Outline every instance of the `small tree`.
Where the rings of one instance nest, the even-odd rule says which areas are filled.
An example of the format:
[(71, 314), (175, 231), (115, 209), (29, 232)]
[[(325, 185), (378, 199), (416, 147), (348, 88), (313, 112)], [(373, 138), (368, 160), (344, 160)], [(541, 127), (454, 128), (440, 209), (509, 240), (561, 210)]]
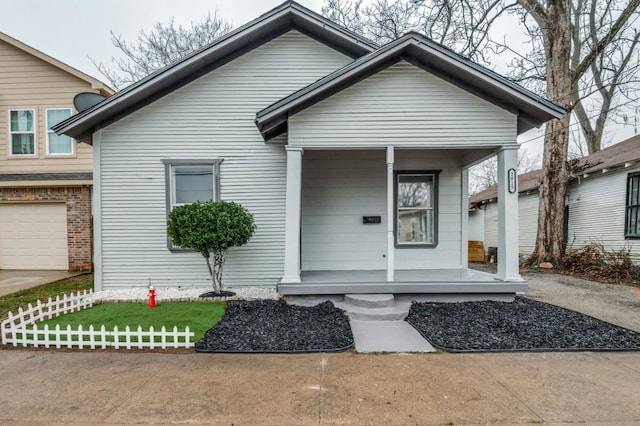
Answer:
[(222, 293), (222, 272), (225, 259), (229, 248), (244, 245), (249, 241), (256, 229), (253, 217), (242, 205), (233, 202), (219, 201), (197, 202), (176, 207), (170, 212), (168, 220), (168, 234), (175, 246), (192, 249), (199, 253), (205, 258), (213, 285), (214, 292)]

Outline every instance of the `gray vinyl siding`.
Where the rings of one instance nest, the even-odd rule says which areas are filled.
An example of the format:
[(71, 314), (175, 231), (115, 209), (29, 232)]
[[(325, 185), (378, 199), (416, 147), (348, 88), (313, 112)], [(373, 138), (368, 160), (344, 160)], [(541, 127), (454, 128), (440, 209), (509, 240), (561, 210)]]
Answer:
[(223, 283), (229, 286), (254, 285), (274, 286), (283, 275), (286, 156), (282, 145), (265, 144), (253, 121), (257, 111), (350, 61), (347, 57), (297, 32), (292, 31), (248, 53), (103, 129), (94, 149), (99, 149), (101, 189), (99, 204), (101, 209), (100, 234), (101, 269), (104, 288), (140, 286), (151, 284), (158, 286), (205, 286), (209, 284), (207, 268), (200, 254), (185, 252), (169, 252), (166, 242), (166, 212), (164, 159), (222, 158), (220, 175), (221, 199), (240, 202), (254, 215), (258, 230), (248, 245), (231, 250), (224, 270)]
[[(538, 206), (538, 195), (536, 193), (528, 195), (521, 195), (518, 200), (519, 223), (518, 236), (520, 256), (530, 256), (534, 249), (537, 230)], [(488, 253), (488, 247), (498, 247), (498, 202), (494, 200), (493, 202), (484, 205), (484, 245), (485, 253)], [(470, 227), (472, 226), (470, 221)]]
[(485, 209), (484, 216), (485, 223), (484, 226), (485, 234), (484, 245), (485, 253), (488, 253), (488, 247), (498, 247), (498, 206), (496, 201), (493, 202), (485, 205), (482, 207)]
[[(378, 270), (386, 268), (387, 234), (386, 195), (386, 155), (384, 150), (340, 151), (320, 151), (306, 150), (303, 159), (302, 245), (302, 270)], [(409, 170), (413, 171), (440, 170), (438, 186), (438, 245), (434, 248), (399, 248), (395, 250), (395, 269), (459, 268), (462, 233), (461, 170), (457, 151), (423, 150), (396, 150), (395, 170)], [(381, 216), (381, 224), (361, 224), (364, 215)]]
[(455, 148), (485, 146), (511, 145), (515, 143), (517, 116), (502, 109), (406, 62), (402, 61), (348, 88), (289, 118), (289, 144), (294, 146), (339, 147), (357, 147), (394, 145), (407, 147), (422, 146)]
[(569, 224), (568, 247), (573, 248), (579, 248), (592, 242), (603, 244), (607, 250), (618, 250), (624, 247), (631, 248), (632, 259), (636, 264), (640, 263), (640, 242), (636, 240), (625, 240), (624, 234), (627, 181), (627, 177), (629, 173), (640, 171), (640, 167), (636, 167), (617, 171), (611, 171), (604, 174), (591, 176), (572, 183), (569, 188)]
[[(329, 270), (386, 269), (387, 245), (386, 184), (386, 154), (384, 150), (370, 151), (318, 151), (306, 150), (303, 157), (302, 246), (302, 270)], [(361, 218), (365, 215), (381, 216), (383, 223), (363, 225)]]
[(530, 256), (533, 252), (537, 234), (537, 229), (539, 201), (538, 194), (536, 193), (526, 195), (521, 195), (519, 199), (519, 253), (523, 256)]
[(485, 228), (484, 214), (484, 210), (478, 209), (474, 211), (470, 211), (468, 217), (469, 221), (468, 232), (468, 241), (480, 241), (484, 242)]

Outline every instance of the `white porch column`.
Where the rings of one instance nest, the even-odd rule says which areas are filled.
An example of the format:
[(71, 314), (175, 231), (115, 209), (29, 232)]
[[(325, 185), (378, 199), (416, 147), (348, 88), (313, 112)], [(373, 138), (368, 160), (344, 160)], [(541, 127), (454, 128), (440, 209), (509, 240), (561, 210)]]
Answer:
[(388, 146), (386, 152), (387, 186), (387, 281), (391, 283), (394, 279), (395, 262), (394, 231), (394, 220), (395, 216), (394, 207), (394, 181), (393, 177), (394, 165), (394, 146)]
[(498, 266), (496, 278), (505, 281), (522, 281), (519, 272), (518, 201), (517, 174), (517, 147), (503, 148), (498, 154)]
[(284, 270), (284, 275), (281, 281), (283, 283), (300, 283), (300, 258), (301, 224), (301, 189), (302, 159), (303, 149), (299, 147), (294, 147), (286, 146), (287, 158), (286, 192), (285, 237)]

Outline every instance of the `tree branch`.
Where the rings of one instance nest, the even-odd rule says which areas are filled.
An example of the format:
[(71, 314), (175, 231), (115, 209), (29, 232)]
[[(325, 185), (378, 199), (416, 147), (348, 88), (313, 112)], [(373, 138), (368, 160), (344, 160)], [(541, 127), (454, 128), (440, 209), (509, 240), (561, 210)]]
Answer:
[[(572, 81), (577, 81), (589, 68), (591, 64), (598, 56), (611, 42), (628, 21), (631, 16), (637, 11), (640, 6), (640, 0), (631, 0), (618, 18), (612, 25), (608, 32), (594, 45), (589, 53), (584, 57), (579, 65), (572, 71)], [(530, 0), (518, 0), (521, 1), (532, 1)]]

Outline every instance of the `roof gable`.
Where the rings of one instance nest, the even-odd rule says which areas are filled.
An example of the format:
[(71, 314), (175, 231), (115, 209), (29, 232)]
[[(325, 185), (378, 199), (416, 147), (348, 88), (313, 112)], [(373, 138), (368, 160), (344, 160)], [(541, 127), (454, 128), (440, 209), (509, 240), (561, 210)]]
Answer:
[(103, 95), (108, 96), (114, 93), (113, 89), (102, 82), (56, 59), (4, 33), (0, 32), (0, 41), (4, 42), (18, 49), (67, 73), (89, 84), (92, 89), (97, 89)]
[(321, 16), (292, 1), (288, 1), (222, 37), (205, 47), (157, 71), (126, 88), (95, 106), (55, 126), (53, 130), (90, 143), (94, 132), (122, 118), (211, 71), (231, 61), (289, 31), (296, 30), (332, 48), (353, 58), (364, 55), (374, 50), (377, 46), (366, 39), (341, 27)]
[(510, 80), (455, 53), (417, 33), (410, 33), (358, 59), (312, 84), (288, 96), (257, 113), (255, 121), (264, 138), (268, 140), (286, 131), (288, 117), (295, 114), (400, 61), (405, 60), (469, 92), (518, 115), (518, 133), (538, 126), (551, 119), (560, 117), (566, 112), (563, 108), (523, 88)]

